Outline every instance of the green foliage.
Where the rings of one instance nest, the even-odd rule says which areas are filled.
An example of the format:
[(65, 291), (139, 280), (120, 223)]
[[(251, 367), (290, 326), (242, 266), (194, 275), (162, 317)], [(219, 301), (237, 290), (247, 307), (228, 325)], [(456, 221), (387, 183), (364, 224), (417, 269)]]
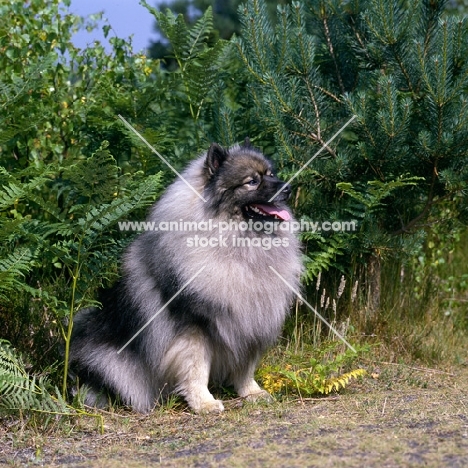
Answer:
[(49, 379), (45, 375), (36, 376), (29, 373), (22, 358), (7, 340), (0, 339), (0, 415), (9, 415), (14, 414), (28, 417), (28, 421), (46, 426), (50, 416), (83, 416), (92, 417), (98, 420), (100, 432), (104, 431), (103, 420), (101, 414), (93, 414), (73, 407), (65, 401), (57, 388), (53, 386)]
[(383, 200), (390, 195), (392, 191), (398, 188), (416, 185), (418, 180), (423, 180), (419, 177), (402, 177), (387, 183), (378, 180), (374, 180), (367, 182), (368, 188), (360, 191), (353, 188), (352, 184), (344, 182), (337, 184), (337, 188), (349, 195), (365, 207), (366, 210), (373, 211), (379, 208), (383, 204)]
[(157, 64), (148, 62), (144, 56), (133, 54), (130, 43), (120, 39), (112, 39), (113, 52), (109, 55), (99, 43), (81, 52), (71, 43), (71, 35), (86, 22), (68, 13), (59, 1), (34, 0), (27, 9), (20, 0), (0, 5), (0, 65), (3, 70), (0, 82), (0, 316), (5, 326), (2, 333), (39, 364), (46, 365), (61, 358), (58, 352), (64, 342), (66, 355), (62, 389), (65, 396), (68, 351), (73, 315), (79, 308), (95, 303), (95, 291), (115, 279), (122, 250), (131, 238), (127, 235), (122, 235), (116, 226), (118, 220), (144, 215), (145, 208), (154, 201), (161, 188), (160, 162), (145, 148), (133, 147), (117, 115), (151, 117), (151, 122), (166, 121), (148, 110), (152, 102), (158, 102), (169, 86), (153, 87), (155, 81), (162, 79)]
[(306, 232), (301, 235), (301, 239), (307, 242), (307, 251), (304, 255), (304, 264), (305, 268), (303, 274), (303, 280), (308, 284), (312, 283), (322, 271), (326, 271), (335, 265), (339, 256), (345, 253), (345, 236), (334, 236), (326, 238), (316, 233)]
[[(265, 147), (274, 147), (281, 174), (287, 180), (312, 159), (316, 159), (293, 180), (296, 190), (295, 209), (300, 216), (316, 220), (357, 220), (359, 228), (355, 233), (303, 233), (307, 254), (305, 278), (310, 282), (323, 269), (360, 280), (360, 285), (371, 284), (376, 285), (361, 291), (370, 297), (380, 295), (380, 264), (386, 258), (409, 260), (423, 244), (426, 232), (433, 222), (445, 226), (447, 232), (464, 219), (462, 207), (467, 205), (468, 153), (466, 97), (468, 86), (468, 60), (464, 51), (468, 44), (468, 27), (464, 18), (443, 16), (444, 1), (428, 2), (417, 0), (410, 2), (375, 0), (368, 2), (306, 1), (278, 7), (276, 24), (270, 19), (263, 0), (249, 0), (239, 11), (243, 34), (234, 41), (239, 58), (248, 74), (247, 88), (253, 117), (262, 130), (256, 142)], [(354, 114), (356, 119), (330, 146), (324, 143)], [(440, 203), (449, 203), (453, 208), (448, 212), (437, 210)], [(324, 146), (325, 150), (315, 158), (316, 152)]]
[(0, 300), (8, 300), (7, 294), (13, 290), (17, 290), (29, 293), (35, 293), (34, 289), (27, 286), (24, 282), (24, 277), (26, 272), (30, 271), (34, 263), (33, 260), (35, 256), (31, 250), (27, 248), (18, 248), (14, 251), (6, 254), (5, 258), (0, 258)]
[[(211, 39), (215, 39), (219, 37), (226, 40), (230, 39), (234, 34), (239, 36), (241, 27), (237, 13), (239, 5), (243, 3), (242, 0), (232, 0), (221, 2), (214, 0), (171, 0), (157, 3), (160, 11), (168, 9), (177, 14), (183, 16), (185, 21), (190, 25), (194, 24), (210, 7), (213, 11), (213, 17), (214, 29), (211, 34)], [(152, 58), (163, 59), (168, 67), (171, 68), (172, 62), (171, 57), (172, 44), (168, 43), (164, 40), (157, 40), (150, 45), (149, 54)], [(290, 0), (266, 0), (268, 11), (273, 18), (278, 4), (290, 3)], [(159, 33), (164, 34), (160, 24), (156, 21), (155, 28)]]
[(69, 414), (73, 411), (62, 398), (59, 392), (53, 393), (54, 391), (47, 379), (43, 376), (39, 377), (32, 376), (25, 370), (25, 366), (21, 358), (13, 349), (9, 343), (4, 340), (0, 340), (0, 413), (19, 411), (34, 411), (48, 413), (54, 413)]
[[(175, 94), (187, 100), (191, 115), (194, 120), (198, 120), (206, 99), (212, 93), (220, 65), (219, 60), (225, 46), (225, 41), (217, 40), (210, 44), (210, 37), (213, 32), (213, 18), (212, 9), (208, 8), (192, 27), (188, 27), (182, 14), (176, 16), (168, 8), (165, 14), (151, 7), (145, 1), (141, 2), (155, 17), (162, 32), (170, 41), (175, 59), (178, 65), (177, 73), (171, 74)], [(183, 94), (178, 89), (182, 85)]]
[[(309, 352), (303, 351), (299, 354), (286, 352), (283, 364), (263, 365), (259, 370), (259, 376), (265, 389), (271, 393), (279, 395), (298, 395), (302, 397), (308, 397), (320, 394), (324, 395), (344, 389), (352, 379), (365, 376), (367, 372), (361, 368), (348, 370), (358, 355), (350, 350), (338, 352), (338, 343), (334, 342)], [(369, 349), (357, 347), (359, 355)]]
[[(160, 175), (150, 176), (140, 181), (137, 176), (133, 181), (127, 176), (119, 176), (119, 170), (105, 143), (97, 152), (87, 159), (79, 159), (63, 167), (57, 166), (53, 173), (51, 165), (47, 170), (53, 177), (35, 177), (32, 183), (20, 185), (19, 179), (24, 174), (18, 173), (16, 177), (3, 171), (4, 175), (13, 180), (4, 190), (1, 199), (8, 209), (7, 199), (12, 203), (27, 200), (41, 208), (46, 215), (38, 219), (26, 219), (9, 237), (9, 242), (0, 251), (11, 250), (4, 259), (0, 259), (0, 274), (5, 277), (2, 286), (3, 291), (23, 289), (31, 293), (33, 288), (18, 281), (17, 276), (41, 264), (52, 264), (55, 270), (48, 271), (50, 282), (54, 277), (69, 283), (70, 289), (62, 296), (41, 292), (41, 299), (55, 312), (60, 329), (63, 317), (68, 317), (68, 327), (61, 330), (65, 343), (65, 369), (63, 385), (64, 396), (66, 388), (68, 353), (74, 312), (89, 305), (98, 286), (111, 279), (116, 269), (117, 255), (127, 243), (114, 228), (118, 220), (127, 218), (132, 212), (152, 203), (160, 189)], [(15, 243), (27, 237), (34, 251), (19, 247), (15, 249)], [(56, 203), (57, 199), (61, 201), (60, 209)]]

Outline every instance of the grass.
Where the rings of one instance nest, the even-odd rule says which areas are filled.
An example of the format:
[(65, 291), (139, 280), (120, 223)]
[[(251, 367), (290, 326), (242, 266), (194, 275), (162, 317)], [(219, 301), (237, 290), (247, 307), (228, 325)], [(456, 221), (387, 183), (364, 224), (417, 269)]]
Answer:
[(372, 320), (366, 320), (365, 299), (361, 304), (357, 302), (345, 314), (350, 322), (350, 327), (360, 333), (353, 336), (357, 342), (374, 345), (373, 352), (375, 358), (393, 362), (416, 362), (432, 366), (443, 366), (466, 363), (468, 320), (468, 276), (466, 268), (468, 261), (468, 230), (457, 234), (458, 239), (452, 243), (442, 242), (439, 248), (429, 240), (425, 252), (414, 258), (412, 264), (404, 265), (397, 262), (388, 262), (382, 270), (382, 285), (381, 308), (378, 315)]
[(351, 384), (342, 394), (318, 399), (289, 399), (266, 406), (262, 404), (227, 405), (227, 411), (219, 416), (197, 416), (182, 408), (161, 410), (146, 416), (137, 415), (122, 410), (105, 414), (105, 433), (100, 435), (91, 419), (80, 419), (66, 427), (60, 422), (51, 425), (45, 433), (14, 421), (10, 427), (1, 426), (0, 437), (7, 442), (0, 449), (0, 456), (11, 466), (35, 466), (114, 467), (181, 466), (232, 467), (259, 466), (465, 466), (468, 462), (468, 401), (465, 390), (468, 386), (468, 368), (453, 369), (451, 374), (429, 369), (416, 369), (409, 366), (366, 363), (374, 377)]

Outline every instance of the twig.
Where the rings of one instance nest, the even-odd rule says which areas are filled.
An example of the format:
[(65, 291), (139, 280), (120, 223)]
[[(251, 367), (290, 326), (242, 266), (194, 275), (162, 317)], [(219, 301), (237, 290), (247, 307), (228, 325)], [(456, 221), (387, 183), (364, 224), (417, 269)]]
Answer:
[(384, 401), (384, 404), (382, 410), (381, 416), (384, 416), (386, 406), (387, 400), (387, 396)]
[(109, 411), (105, 410), (101, 408), (92, 407), (85, 404), (83, 407), (88, 410), (94, 411), (97, 415), (103, 414), (115, 417), (122, 418), (128, 418), (128, 417), (133, 415), (134, 417), (134, 413), (129, 412), (129, 414), (124, 415)]
[(288, 401), (292, 402), (298, 402), (315, 401), (336, 401), (340, 399), (339, 395), (335, 397), (331, 397), (311, 398), (302, 398), (291, 400)]

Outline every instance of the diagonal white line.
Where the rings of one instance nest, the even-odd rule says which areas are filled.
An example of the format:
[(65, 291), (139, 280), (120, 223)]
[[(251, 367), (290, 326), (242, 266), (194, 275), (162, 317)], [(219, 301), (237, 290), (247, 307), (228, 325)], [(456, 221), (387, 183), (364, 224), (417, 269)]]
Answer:
[(206, 265), (199, 270), (177, 291), (159, 310), (137, 331), (125, 345), (116, 352), (119, 354), (144, 330), (162, 311), (164, 311), (167, 306), (187, 287), (206, 267)]
[(350, 348), (354, 353), (358, 353), (355, 349), (336, 329), (322, 317), (310, 303), (306, 301), (298, 291), (287, 281), (271, 266), (268, 267), (296, 294), (298, 298), (302, 301), (315, 313), (317, 317), (331, 329), (335, 334), (337, 336), (342, 340), (344, 344)]
[(136, 134), (155, 154), (175, 173), (194, 193), (206, 203), (206, 199), (185, 179), (165, 158), (144, 138), (122, 115), (118, 114), (118, 116), (122, 121), (125, 125), (128, 128)]
[(287, 186), (304, 170), (305, 170), (310, 163), (338, 136), (357, 116), (353, 114), (353, 117), (346, 122), (314, 155), (310, 158), (308, 162), (297, 171), (294, 176), (289, 179), (267, 202), (272, 202), (284, 189)]

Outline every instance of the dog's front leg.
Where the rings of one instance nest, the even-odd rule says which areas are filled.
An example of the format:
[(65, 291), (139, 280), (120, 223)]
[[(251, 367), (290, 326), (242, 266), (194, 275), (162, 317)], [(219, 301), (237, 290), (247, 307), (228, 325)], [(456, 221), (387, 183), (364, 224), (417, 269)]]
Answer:
[(257, 367), (258, 359), (252, 359), (245, 368), (238, 372), (234, 377), (233, 385), (236, 391), (239, 396), (245, 398), (249, 401), (253, 401), (262, 400), (270, 402), (273, 401), (273, 397), (266, 391), (260, 387), (254, 379), (255, 368)]
[(177, 393), (184, 397), (190, 408), (197, 413), (218, 413), (223, 411), (224, 407), (221, 401), (215, 399), (208, 389), (208, 385), (212, 356), (212, 352), (205, 338), (201, 332), (197, 331), (190, 331), (176, 338), (165, 355), (162, 364), (167, 380)]

